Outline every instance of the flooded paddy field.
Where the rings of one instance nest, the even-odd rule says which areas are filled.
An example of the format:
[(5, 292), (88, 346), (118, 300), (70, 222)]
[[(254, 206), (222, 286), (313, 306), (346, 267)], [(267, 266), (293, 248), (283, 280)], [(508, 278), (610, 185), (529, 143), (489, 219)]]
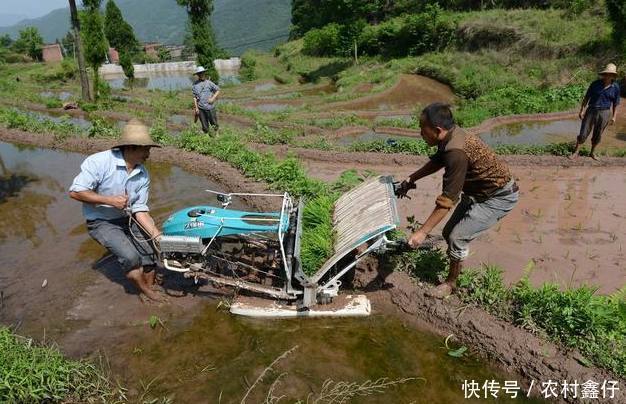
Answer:
[[(506, 282), (513, 283), (525, 275), (524, 268), (531, 264), (530, 280), (536, 285), (546, 282), (554, 282), (565, 288), (586, 284), (598, 287), (598, 293), (609, 294), (626, 285), (626, 267), (623, 263), (626, 258), (626, 212), (623, 208), (626, 195), (626, 172), (623, 165), (612, 166), (559, 166), (558, 160), (567, 165), (568, 159), (555, 157), (553, 165), (533, 165), (533, 157), (512, 165), (511, 169), (520, 187), (520, 202), (502, 222), (472, 243), (467, 265), (475, 268), (484, 263), (502, 266)], [(407, 157), (405, 161), (390, 157), (388, 164), (381, 159), (363, 157), (363, 161), (356, 162), (356, 154), (330, 153), (322, 158), (319, 154), (308, 157), (303, 153), (299, 154), (311, 176), (328, 181), (335, 180), (346, 168), (392, 175), (396, 178), (405, 178), (427, 160)], [(420, 180), (411, 200), (399, 200), (400, 216), (403, 220), (402, 229), (407, 225), (406, 217), (414, 215), (417, 220), (424, 220), (433, 209), (435, 199), (441, 192), (441, 176), (432, 176)], [(440, 232), (445, 220), (433, 231)]]
[[(409, 402), (415, 398), (451, 402), (462, 400), (461, 384), (467, 379), (515, 380), (515, 376), (505, 374), (472, 356), (456, 358), (449, 355), (442, 338), (420, 330), (396, 317), (380, 311), (368, 319), (271, 321), (260, 322), (230, 315), (219, 302), (233, 293), (228, 289), (216, 289), (183, 281), (172, 276), (166, 277), (166, 286), (176, 294), (168, 305), (156, 306), (141, 304), (136, 294), (104, 250), (88, 237), (78, 203), (68, 199), (66, 191), (85, 155), (0, 142), (3, 179), (18, 178), (6, 182), (10, 191), (3, 194), (0, 224), (0, 289), (4, 293), (0, 321), (15, 327), (20, 334), (56, 341), (65, 353), (74, 357), (84, 357), (98, 352), (108, 358), (114, 375), (128, 388), (131, 397), (172, 397), (177, 402), (220, 402), (239, 402), (251, 382), (277, 357), (294, 346), (298, 347), (276, 366), (276, 371), (285, 373), (275, 391), (294, 399), (304, 399), (310, 393), (319, 392), (325, 380), (361, 383), (383, 377), (394, 379), (414, 378), (379, 395), (363, 399), (358, 402)], [(165, 163), (155, 163), (148, 166), (152, 178), (151, 207), (158, 224), (174, 210), (209, 199), (204, 189), (228, 190), (224, 186)], [(249, 403), (263, 401), (278, 372), (264, 381), (251, 394)], [(161, 320), (153, 330), (148, 323), (152, 315)]]

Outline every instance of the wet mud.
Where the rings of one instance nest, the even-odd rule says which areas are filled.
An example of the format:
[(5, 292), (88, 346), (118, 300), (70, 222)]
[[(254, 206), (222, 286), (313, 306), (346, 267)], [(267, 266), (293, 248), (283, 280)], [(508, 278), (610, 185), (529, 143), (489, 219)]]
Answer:
[[(472, 345), (479, 355), (491, 358), (506, 370), (523, 375), (522, 380), (527, 383), (533, 378), (542, 380), (588, 376), (598, 379), (607, 378), (605, 372), (596, 368), (581, 368), (574, 353), (561, 351), (552, 345), (533, 336), (526, 331), (501, 322), (482, 310), (472, 308), (470, 316), (459, 316), (464, 323), (457, 319), (451, 321), (456, 306), (453, 300), (442, 303), (422, 296), (424, 287), (416, 284), (402, 273), (395, 273), (385, 278), (381, 287), (368, 292), (373, 301), (376, 312), (397, 315), (402, 321), (428, 328), (440, 335), (455, 334), (461, 343)], [(190, 322), (189, 312), (206, 296), (230, 295), (230, 289), (208, 290), (164, 307), (147, 307), (136, 304), (136, 297), (124, 292), (122, 284), (111, 289), (111, 279), (104, 277), (97, 278), (93, 272), (87, 272), (81, 280), (71, 279), (79, 290), (72, 295), (80, 296), (71, 312), (74, 320), (69, 323), (56, 319), (63, 325), (57, 325), (56, 333), (67, 336), (61, 345), (74, 355), (82, 355), (94, 347), (89, 344), (114, 343), (122, 337), (136, 341), (129, 330), (145, 324), (150, 313), (173, 322)], [(515, 248), (518, 252), (524, 250), (535, 251), (534, 240), (523, 238), (520, 245), (514, 235), (520, 222), (529, 227), (533, 226), (547, 234), (560, 225), (566, 236), (571, 219), (565, 217), (589, 209), (596, 213), (603, 208), (616, 210), (614, 204), (619, 200), (604, 196), (602, 189), (608, 186), (601, 173), (606, 167), (580, 167), (561, 168), (562, 181), (581, 182), (577, 177), (568, 177), (581, 170), (590, 172), (588, 189), (563, 189), (551, 191), (552, 195), (564, 196), (569, 192), (574, 202), (584, 204), (577, 210), (562, 211), (562, 203), (554, 196), (553, 208), (544, 210), (546, 228), (532, 221), (536, 211), (529, 212), (522, 203), (504, 222), (499, 232), (506, 235), (508, 246), (501, 252), (505, 256)], [(232, 191), (264, 191), (264, 185), (243, 178), (237, 170), (208, 157), (169, 148), (153, 153), (154, 162), (170, 162), (222, 184)], [(343, 162), (352, 156), (337, 154), (333, 162), (317, 159), (305, 158), (305, 163), (312, 174), (321, 179), (333, 179), (346, 168), (370, 168), (379, 173), (406, 175), (406, 170), (411, 170), (418, 159), (399, 160), (388, 165), (379, 155), (367, 165), (363, 163), (366, 158), (346, 166)], [(57, 143), (50, 137), (3, 129), (0, 134), (3, 140), (71, 150), (87, 153), (106, 148), (110, 142), (95, 140), (70, 139)], [(430, 208), (440, 184), (435, 180), (422, 188), (424, 192), (411, 204), (401, 203), (401, 214), (425, 212)], [(526, 172), (518, 175), (519, 167), (513, 167), (520, 179), (522, 189), (532, 195), (532, 181), (541, 180), (548, 182), (556, 180), (547, 176), (543, 178), (531, 161), (526, 160)], [(515, 256), (514, 263), (502, 262), (500, 256), (482, 257), (476, 255), (471, 258), (477, 261), (490, 260), (511, 269), (509, 281), (514, 281), (526, 263), (526, 257)], [(79, 246), (76, 258), (96, 260), (102, 251), (87, 242)], [(495, 234), (490, 234), (488, 239), (476, 241), (472, 246), (477, 255), (489, 248), (493, 250)], [(615, 276), (616, 271), (608, 271), (608, 278), (597, 277), (589, 279), (615, 284), (623, 283), (623, 268), (621, 278)], [(592, 219), (583, 223), (583, 229), (590, 228), (590, 239), (579, 240), (583, 243), (594, 242), (592, 230), (599, 225)], [(110, 304), (95, 308), (88, 304), (91, 294)], [(81, 218), (76, 215), (77, 222), (71, 225), (70, 234), (80, 235)], [(33, 277), (31, 284), (26, 284), (26, 289), (39, 290), (41, 277)], [(623, 240), (624, 235), (617, 227), (626, 228), (618, 223), (613, 223), (618, 240)], [(547, 262), (545, 268), (561, 270), (558, 262)], [(569, 278), (577, 282), (585, 280), (578, 271)], [(624, 169), (608, 167), (612, 178)], [(556, 237), (556, 245), (548, 249), (550, 253), (558, 248), (561, 236)], [(35, 259), (34, 263), (46, 267), (47, 263), (43, 257), (40, 262)], [(376, 267), (367, 275), (379, 278)], [(266, 202), (260, 202), (256, 207), (267, 208)], [(66, 295), (73, 292), (65, 289), (59, 295)], [(275, 153), (281, 154), (285, 151), (275, 147)], [(50, 316), (42, 312), (39, 320)], [(503, 249), (498, 241), (498, 253)], [(552, 215), (557, 215), (555, 225)], [(601, 247), (601, 242), (592, 248)]]

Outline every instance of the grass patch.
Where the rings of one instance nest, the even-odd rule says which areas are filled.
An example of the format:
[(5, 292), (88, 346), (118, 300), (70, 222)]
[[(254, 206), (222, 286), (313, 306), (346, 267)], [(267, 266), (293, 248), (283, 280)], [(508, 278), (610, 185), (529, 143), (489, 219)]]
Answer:
[(37, 345), (32, 340), (15, 335), (7, 327), (0, 327), (0, 392), (3, 402), (27, 403), (32, 402), (94, 402), (98, 401), (111, 403), (125, 401), (124, 391), (112, 382), (100, 367), (88, 361), (77, 361), (66, 359), (57, 348)]
[(568, 348), (576, 348), (597, 365), (609, 369), (622, 377), (626, 375), (626, 288), (610, 296), (597, 295), (595, 288), (585, 286), (563, 290), (556, 284), (547, 283), (539, 287), (532, 287), (527, 276), (511, 287), (504, 286), (501, 268), (488, 266), (480, 270), (465, 270), (459, 278), (460, 296), (463, 301), (481, 306), (490, 312), (560, 344)]

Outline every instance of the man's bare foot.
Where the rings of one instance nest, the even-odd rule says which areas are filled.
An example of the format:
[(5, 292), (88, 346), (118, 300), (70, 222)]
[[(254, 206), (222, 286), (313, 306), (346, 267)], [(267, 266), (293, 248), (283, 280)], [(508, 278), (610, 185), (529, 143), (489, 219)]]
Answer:
[(575, 152), (566, 157), (569, 158), (567, 159), (573, 160), (577, 159), (579, 155), (578, 152)]
[(597, 161), (601, 161), (599, 157), (598, 156), (594, 154), (590, 154), (590, 156), (593, 160)]
[(452, 287), (449, 283), (445, 282), (436, 287), (432, 288), (426, 292), (426, 295), (430, 297), (441, 299), (445, 298), (451, 295), (453, 289)]

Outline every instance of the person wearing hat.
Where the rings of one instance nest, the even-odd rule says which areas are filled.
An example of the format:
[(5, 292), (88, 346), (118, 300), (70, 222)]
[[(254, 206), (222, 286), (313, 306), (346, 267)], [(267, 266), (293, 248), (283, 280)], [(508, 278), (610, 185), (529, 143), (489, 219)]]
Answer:
[(610, 63), (599, 74), (601, 78), (591, 83), (582, 102), (581, 107), (579, 112), (579, 116), (582, 121), (580, 131), (576, 143), (575, 148), (570, 158), (574, 158), (578, 156), (580, 146), (584, 144), (589, 134), (593, 132), (591, 143), (592, 145), (590, 156), (597, 161), (595, 150), (601, 139), (602, 134), (609, 124), (614, 124), (616, 120), (617, 109), (620, 102), (620, 90), (619, 85), (614, 81), (617, 77), (617, 68), (615, 64)]
[(198, 66), (195, 73), (198, 77), (198, 81), (192, 85), (192, 90), (194, 101), (194, 112), (196, 116), (198, 116), (201, 122), (203, 132), (208, 133), (210, 125), (216, 132), (219, 128), (217, 117), (217, 113), (215, 109), (215, 102), (220, 94), (220, 88), (210, 80), (205, 77), (206, 71), (202, 66)]
[[(149, 212), (148, 203), (150, 180), (148, 173), (143, 164), (149, 158), (151, 147), (161, 147), (151, 139), (147, 127), (137, 120), (131, 120), (124, 128), (121, 138), (111, 149), (90, 155), (81, 163), (81, 171), (74, 179), (69, 189), (69, 197), (81, 202), (89, 235), (113, 254), (131, 282), (148, 298), (155, 301), (164, 301), (164, 295), (152, 289), (155, 283), (155, 269), (157, 258), (151, 241), (158, 242), (160, 234)], [(129, 220), (131, 214), (135, 219), (130, 225)]]

